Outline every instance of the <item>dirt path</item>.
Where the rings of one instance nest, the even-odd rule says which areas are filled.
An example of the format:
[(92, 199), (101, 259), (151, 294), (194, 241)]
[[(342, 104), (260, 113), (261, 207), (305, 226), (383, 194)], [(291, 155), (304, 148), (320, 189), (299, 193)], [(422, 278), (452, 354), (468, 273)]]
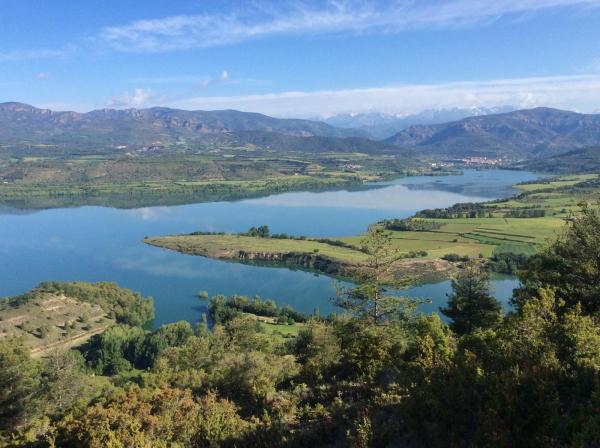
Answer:
[(30, 353), (33, 358), (37, 358), (42, 357), (47, 353), (57, 348), (71, 348), (82, 344), (88, 340), (93, 336), (101, 333), (113, 324), (109, 324), (86, 333), (80, 334), (68, 339), (53, 343), (43, 347), (32, 349)]

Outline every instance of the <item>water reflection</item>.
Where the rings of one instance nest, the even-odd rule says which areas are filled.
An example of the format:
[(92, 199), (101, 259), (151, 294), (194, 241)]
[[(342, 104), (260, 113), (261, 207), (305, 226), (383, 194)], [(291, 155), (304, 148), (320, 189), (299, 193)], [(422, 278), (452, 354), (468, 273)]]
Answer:
[[(233, 202), (218, 202), (171, 206), (160, 205), (129, 210), (90, 206), (77, 208), (44, 210), (36, 213), (0, 215), (0, 296), (20, 294), (43, 281), (53, 280), (112, 281), (155, 298), (157, 324), (183, 319), (195, 321), (205, 305), (198, 304), (197, 291), (206, 290), (211, 294), (244, 294), (276, 299), (280, 304), (288, 304), (304, 312), (311, 312), (317, 306), (324, 315), (333, 309), (329, 299), (335, 294), (331, 278), (300, 270), (241, 264), (184, 255), (142, 244), (144, 236), (185, 233), (197, 230), (236, 232), (247, 230), (251, 226), (268, 224), (273, 232), (313, 236), (336, 236), (351, 235), (365, 230), (368, 225), (381, 219), (407, 216), (422, 208), (450, 206), (454, 203), (503, 196), (510, 193), (510, 185), (534, 178), (530, 172), (488, 171), (484, 173), (467, 171), (464, 176), (401, 179), (373, 188), (345, 191), (310, 193), (290, 193)], [(434, 305), (425, 310), (435, 311), (445, 303), (449, 282), (425, 285), (410, 289), (405, 293), (434, 298)]]

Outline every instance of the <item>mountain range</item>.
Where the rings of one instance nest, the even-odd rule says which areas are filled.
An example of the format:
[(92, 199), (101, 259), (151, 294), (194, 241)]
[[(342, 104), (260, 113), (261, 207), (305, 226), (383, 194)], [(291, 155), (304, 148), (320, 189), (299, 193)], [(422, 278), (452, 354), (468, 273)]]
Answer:
[(521, 110), (499, 114), (471, 117), (443, 124), (411, 126), (384, 141), (405, 148), (411, 148), (432, 156), (459, 158), (472, 156), (501, 157), (516, 159), (523, 159), (552, 156), (576, 149), (600, 144), (600, 114), (585, 114), (541, 107), (533, 109)]
[[(71, 112), (58, 112), (47, 109), (40, 109), (23, 103), (0, 103), (0, 145), (7, 147), (35, 147), (40, 144), (81, 150), (107, 148), (136, 149), (141, 147), (183, 145), (225, 145), (249, 138), (258, 139), (268, 145), (268, 135), (272, 135), (278, 144), (287, 138), (293, 145), (300, 138), (320, 137), (328, 139), (351, 138), (354, 144), (358, 144), (367, 134), (362, 130), (338, 128), (318, 121), (295, 119), (279, 119), (256, 113), (241, 112), (233, 110), (211, 111), (188, 111), (160, 107), (145, 109), (102, 109), (85, 113)], [(387, 147), (386, 143), (374, 143), (365, 139), (365, 145)]]
[[(21, 155), (27, 152), (61, 155), (101, 152), (157, 151), (164, 153), (183, 150), (204, 151), (226, 148), (257, 148), (275, 151), (392, 153), (413, 157), (423, 154), (433, 159), (478, 156), (516, 160), (546, 158), (581, 148), (600, 145), (600, 114), (584, 114), (547, 108), (539, 108), (473, 116), (445, 123), (413, 125), (384, 140), (367, 139), (368, 130), (334, 126), (330, 124), (312, 120), (274, 118), (261, 114), (231, 110), (213, 111), (190, 111), (158, 107), (146, 109), (102, 109), (85, 113), (53, 111), (15, 102), (0, 104), (0, 151), (5, 154)], [(424, 119), (466, 113), (462, 108), (438, 114), (424, 112), (419, 118)], [(483, 114), (492, 110), (468, 109), (473, 113)], [(374, 126), (377, 122), (377, 116), (371, 115), (368, 119)], [(355, 116), (363, 125), (367, 118)], [(345, 121), (339, 124), (352, 124)]]
[(500, 106), (498, 107), (482, 107), (439, 109), (428, 109), (415, 114), (395, 114), (376, 112), (341, 114), (336, 115), (323, 119), (324, 122), (333, 126), (345, 128), (354, 128), (359, 129), (367, 133), (371, 138), (378, 139), (383, 139), (391, 137), (398, 132), (415, 125), (427, 125), (444, 123), (459, 120), (467, 117), (496, 114), (513, 111), (517, 108), (510, 106)]

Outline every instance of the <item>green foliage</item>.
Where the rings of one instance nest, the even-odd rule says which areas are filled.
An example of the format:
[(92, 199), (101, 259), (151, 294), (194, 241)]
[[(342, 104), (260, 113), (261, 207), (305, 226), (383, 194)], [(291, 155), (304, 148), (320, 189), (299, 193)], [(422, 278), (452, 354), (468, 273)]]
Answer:
[(524, 209), (518, 209), (512, 210), (505, 214), (505, 217), (510, 218), (537, 218), (546, 216), (546, 210), (542, 209), (534, 209), (526, 208)]
[(58, 422), (54, 442), (56, 446), (73, 447), (84, 446), (98, 448), (107, 446), (118, 448), (153, 446), (151, 447), (166, 448), (176, 446), (193, 446), (198, 428), (200, 407), (189, 391), (164, 387), (152, 390), (133, 386), (89, 407), (81, 416), (75, 418), (70, 415)]
[(0, 339), (0, 435), (6, 431), (12, 430), (27, 423), (28, 419), (37, 412), (37, 402), (36, 391), (39, 385), (39, 366), (29, 356), (29, 350), (18, 340), (8, 340)]
[(110, 327), (103, 333), (92, 337), (82, 349), (82, 350), (87, 361), (94, 369), (98, 374), (113, 375), (128, 371), (132, 368), (134, 362), (142, 353), (144, 340), (146, 335), (145, 331), (139, 327), (132, 327), (123, 324)]
[(84, 409), (99, 392), (93, 380), (86, 372), (84, 358), (78, 351), (68, 350), (53, 350), (42, 360), (40, 390), (41, 400), (46, 413), (54, 417), (61, 417), (70, 412)]
[(181, 346), (187, 339), (193, 335), (193, 331), (191, 325), (186, 321), (180, 321), (171, 324), (167, 324), (162, 326), (157, 330), (145, 336), (141, 350), (141, 353), (137, 355), (133, 362), (136, 367), (141, 368), (151, 367), (159, 357), (164, 350), (169, 347)]
[[(590, 305), (596, 285), (583, 285), (572, 280), (578, 275), (593, 275), (597, 216), (587, 210), (544, 256), (561, 262), (540, 271), (541, 263), (528, 263), (524, 286), (519, 292), (515, 311), (503, 316), (497, 303), (489, 296), (487, 275), (480, 260), (468, 263), (453, 284), (454, 291), (444, 312), (453, 320), (449, 327), (438, 315), (419, 315), (400, 305), (375, 317), (372, 302), (383, 283), (386, 262), (395, 258), (388, 251), (385, 233), (376, 233), (364, 246), (380, 262), (369, 264), (361, 301), (354, 301), (351, 314), (325, 320), (307, 319), (294, 338), (284, 340), (263, 332), (255, 317), (242, 314), (249, 306), (276, 316), (282, 310), (271, 301), (218, 296), (211, 302), (214, 326), (201, 325), (194, 335), (188, 322), (164, 326), (152, 333), (120, 323), (91, 340), (85, 353), (89, 365), (104, 373), (120, 373), (132, 367), (148, 368), (142, 375), (101, 378), (88, 376), (77, 353), (52, 353), (38, 366), (19, 342), (0, 340), (0, 444), (10, 438), (12, 446), (116, 447), (355, 446), (467, 447), (476, 446), (562, 447), (596, 446), (600, 440), (600, 325), (596, 309)], [(111, 387), (92, 387), (99, 378)], [(550, 269), (565, 269), (563, 277)]]
[(416, 307), (417, 302), (407, 298), (389, 294), (390, 286), (400, 286), (406, 282), (394, 280), (393, 273), (394, 264), (403, 256), (392, 246), (389, 232), (380, 227), (372, 226), (361, 241), (362, 250), (368, 255), (368, 259), (357, 269), (355, 276), (359, 283), (355, 288), (338, 288), (335, 304), (355, 316), (369, 321), (374, 324), (383, 324), (389, 320), (400, 319), (411, 313)]
[(454, 253), (450, 253), (440, 257), (444, 260), (452, 262), (465, 262), (469, 261), (469, 257), (459, 255)]
[(263, 225), (258, 227), (251, 227), (246, 234), (247, 236), (263, 238), (268, 238), (270, 235), (270, 230), (268, 226), (267, 225)]
[(336, 322), (336, 330), (340, 343), (340, 374), (349, 379), (357, 379), (365, 387), (387, 381), (386, 374), (395, 370), (402, 361), (398, 356), (406, 350), (407, 342), (406, 334), (403, 327), (397, 324), (387, 325), (374, 325), (370, 322), (366, 323), (363, 319), (349, 319)]
[(310, 320), (306, 326), (299, 331), (298, 335), (290, 344), (290, 350), (301, 365), (301, 379), (310, 384), (315, 384), (322, 380), (331, 373), (334, 368), (340, 362), (340, 350), (338, 337), (332, 326), (315, 320)]
[(299, 312), (288, 306), (278, 307), (274, 301), (269, 299), (263, 300), (257, 297), (253, 298), (239, 295), (234, 295), (227, 297), (220, 295), (212, 298), (209, 307), (209, 316), (214, 323), (224, 323), (238, 316), (242, 313), (250, 313), (258, 316), (271, 317), (285, 320), (287, 322), (305, 322), (308, 317), (304, 314)]
[(60, 293), (79, 300), (99, 305), (110, 315), (114, 316), (117, 322), (134, 326), (138, 326), (143, 324), (154, 318), (154, 306), (151, 298), (143, 298), (137, 293), (135, 293), (130, 290), (118, 287), (115, 283), (105, 282), (94, 283), (74, 282), (70, 283), (62, 282), (47, 282), (42, 284), (37, 288), (40, 290), (55, 293)]
[(405, 219), (391, 219), (385, 220), (381, 223), (385, 229), (395, 231), (428, 231), (439, 230), (442, 226), (442, 224), (436, 221), (422, 219), (409, 218)]
[(532, 256), (519, 276), (522, 286), (516, 296), (516, 303), (519, 307), (542, 286), (549, 286), (555, 288), (556, 297), (564, 308), (571, 309), (579, 304), (585, 312), (596, 315), (600, 312), (600, 260), (598, 256), (600, 252), (600, 212), (598, 208), (583, 204), (581, 214), (572, 222), (568, 226), (564, 233), (542, 253)]
[(495, 252), (487, 264), (487, 267), (490, 271), (500, 273), (512, 275), (516, 275), (519, 269), (521, 269), (525, 264), (528, 258), (528, 256), (524, 254), (517, 254), (510, 252)]
[[(427, 209), (419, 211), (414, 215), (418, 218), (441, 219), (481, 218), (486, 217), (489, 210), (483, 203), (458, 203), (443, 209)], [(414, 220), (426, 223), (432, 221), (420, 220)], [(430, 226), (434, 226), (435, 222), (426, 225)], [(428, 230), (434, 230), (436, 227), (432, 227)]]
[(460, 335), (471, 333), (476, 329), (483, 329), (493, 327), (501, 320), (501, 304), (490, 295), (489, 277), (478, 262), (469, 262), (462, 270), (456, 279), (452, 280), (452, 287), (453, 291), (448, 300), (448, 306), (439, 310), (452, 320), (451, 328)]
[(103, 333), (92, 337), (82, 349), (86, 360), (97, 373), (108, 375), (114, 375), (128, 371), (134, 368), (144, 369), (151, 367), (165, 349), (169, 347), (181, 345), (194, 333), (188, 321), (180, 321), (170, 324), (164, 325), (152, 333), (147, 332), (141, 328), (124, 325), (117, 325), (110, 327)]

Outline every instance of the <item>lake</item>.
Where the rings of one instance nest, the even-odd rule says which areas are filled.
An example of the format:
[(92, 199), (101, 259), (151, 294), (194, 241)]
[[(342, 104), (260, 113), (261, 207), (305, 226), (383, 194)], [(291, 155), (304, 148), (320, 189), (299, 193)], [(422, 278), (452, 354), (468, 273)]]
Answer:
[[(334, 309), (330, 302), (334, 289), (331, 278), (300, 270), (249, 265), (190, 256), (145, 245), (141, 242), (145, 236), (208, 231), (241, 232), (252, 226), (268, 224), (272, 232), (312, 236), (346, 236), (364, 231), (368, 225), (382, 219), (406, 217), (421, 209), (443, 207), (459, 202), (481, 201), (509, 196), (515, 193), (510, 185), (537, 178), (533, 173), (507, 170), (465, 170), (463, 175), (403, 178), (354, 191), (300, 192), (274, 195), (248, 200), (130, 209), (87, 207), (26, 211), (0, 207), (0, 296), (20, 294), (47, 280), (116, 281), (119, 285), (155, 297), (156, 325), (183, 319), (196, 322), (206, 307), (197, 298), (198, 291), (207, 290), (210, 295), (235, 293), (272, 299), (305, 312), (318, 308), (323, 316)], [(446, 302), (450, 281), (411, 287), (405, 294), (415, 297), (431, 297), (433, 302), (423, 307), (424, 311), (434, 311)], [(505, 303), (516, 284), (515, 279), (503, 278), (494, 280), (496, 296)]]

